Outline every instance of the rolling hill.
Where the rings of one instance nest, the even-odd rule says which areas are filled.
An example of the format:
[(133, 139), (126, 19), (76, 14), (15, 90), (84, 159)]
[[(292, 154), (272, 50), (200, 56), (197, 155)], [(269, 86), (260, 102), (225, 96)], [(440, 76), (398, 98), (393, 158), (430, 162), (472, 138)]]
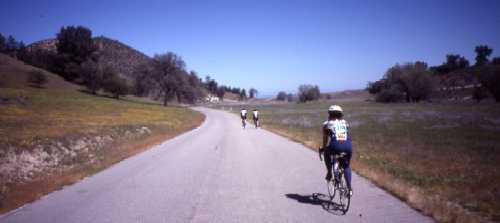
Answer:
[[(121, 42), (102, 36), (94, 37), (93, 40), (97, 47), (98, 54), (100, 55), (99, 63), (114, 68), (121, 76), (131, 82), (134, 78), (134, 74), (141, 64), (147, 63), (151, 61), (151, 58), (139, 51)], [(27, 46), (29, 50), (42, 50), (57, 51), (57, 39), (45, 39), (33, 43)]]
[[(204, 119), (203, 115), (187, 108), (170, 106), (165, 108), (156, 103), (128, 96), (120, 100), (113, 99), (106, 95), (92, 95), (81, 91), (82, 87), (63, 80), (60, 76), (45, 70), (28, 65), (4, 54), (0, 54), (0, 213), (16, 208), (41, 196), (96, 172), (127, 157), (144, 150), (155, 144), (198, 126)], [(49, 81), (40, 87), (31, 86), (27, 80), (32, 72), (42, 72)]]

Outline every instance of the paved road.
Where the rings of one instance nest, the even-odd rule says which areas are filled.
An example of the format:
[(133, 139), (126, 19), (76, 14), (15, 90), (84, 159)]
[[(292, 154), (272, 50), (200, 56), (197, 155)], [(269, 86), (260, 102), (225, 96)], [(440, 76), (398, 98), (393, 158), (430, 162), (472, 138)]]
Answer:
[(352, 176), (355, 189), (351, 210), (345, 215), (323, 209), (321, 197), (312, 194), (325, 194), (324, 170), (315, 153), (301, 145), (264, 130), (248, 128), (243, 131), (237, 116), (220, 111), (198, 108), (208, 116), (203, 125), (196, 129), (166, 142), (138, 155), (125, 160), (95, 175), (63, 189), (52, 193), (35, 202), (0, 217), (0, 222), (45, 222), (50, 223), (65, 222), (192, 222), (432, 222), (432, 219), (422, 215), (405, 204), (357, 175)]

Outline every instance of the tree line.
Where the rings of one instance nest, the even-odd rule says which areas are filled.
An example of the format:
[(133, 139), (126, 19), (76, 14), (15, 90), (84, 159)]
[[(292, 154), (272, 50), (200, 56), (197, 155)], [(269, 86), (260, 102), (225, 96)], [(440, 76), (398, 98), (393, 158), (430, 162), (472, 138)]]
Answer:
[[(246, 90), (219, 85), (216, 81), (208, 76), (203, 81), (195, 71), (187, 71), (185, 62), (182, 57), (172, 52), (168, 52), (156, 55), (148, 62), (140, 65), (134, 73), (133, 81), (128, 81), (110, 66), (103, 65), (99, 63), (100, 56), (96, 46), (93, 41), (91, 29), (81, 26), (67, 26), (61, 28), (57, 35), (56, 52), (42, 49), (34, 49), (28, 50), (23, 42), (18, 42), (11, 36), (4, 38), (0, 33), (0, 52), (4, 53), (17, 58), (31, 65), (48, 70), (61, 76), (68, 81), (84, 85), (91, 94), (96, 94), (101, 90), (109, 93), (118, 100), (123, 95), (132, 93), (140, 97), (151, 97), (160, 101), (166, 106), (170, 100), (176, 100), (182, 103), (195, 103), (202, 100), (207, 93), (215, 95), (222, 99), (227, 91), (239, 95), (240, 100), (247, 99)], [(250, 98), (256, 97), (257, 91), (253, 87), (250, 91)]]
[(1, 53), (17, 58), (17, 57), (21, 57), (27, 53), (26, 45), (21, 41), (17, 41), (11, 34), (7, 37), (3, 36), (0, 32), (0, 53)]
[(480, 45), (475, 48), (476, 55), (475, 60), (475, 64), (471, 66), (468, 60), (464, 57), (457, 54), (450, 54), (446, 55), (446, 61), (439, 66), (429, 67), (426, 62), (419, 61), (402, 64), (397, 64), (388, 69), (380, 80), (368, 83), (367, 89), (370, 93), (375, 95), (375, 100), (379, 102), (417, 102), (430, 99), (432, 95), (438, 95), (442, 97), (458, 97), (456, 92), (469, 88), (473, 88), (471, 97), (478, 102), (491, 95), (498, 102), (500, 102), (500, 56), (489, 60), (493, 50), (485, 45)]
[[(319, 100), (321, 97), (321, 93), (319, 87), (316, 85), (307, 84), (303, 84), (298, 87), (297, 99), (299, 103), (306, 103), (304, 102)], [(284, 91), (279, 91), (276, 97), (276, 100), (281, 101), (286, 101), (290, 102), (294, 101), (294, 95), (291, 93), (287, 93)]]

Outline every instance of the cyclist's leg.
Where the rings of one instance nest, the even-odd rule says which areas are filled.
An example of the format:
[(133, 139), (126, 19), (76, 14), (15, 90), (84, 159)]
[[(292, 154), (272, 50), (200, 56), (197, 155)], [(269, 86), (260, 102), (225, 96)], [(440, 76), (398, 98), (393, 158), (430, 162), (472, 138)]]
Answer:
[(324, 158), (325, 166), (327, 170), (327, 174), (325, 178), (326, 180), (330, 180), (332, 177), (332, 168), (333, 166), (332, 151), (330, 147), (326, 147), (325, 149), (324, 147)]
[(351, 155), (353, 154), (349, 153), (348, 154), (346, 158), (345, 158), (347, 163), (345, 168), (344, 169), (344, 175), (346, 179), (348, 188), (351, 189), (352, 189), (351, 182), (352, 177), (352, 173), (350, 163)]
[(342, 145), (340, 147), (341, 151), (346, 153), (347, 154), (346, 157), (343, 158), (343, 160), (342, 164), (344, 168), (344, 174), (348, 188), (351, 189), (352, 189), (351, 182), (352, 176), (352, 172), (350, 164), (351, 163), (352, 151), (352, 143), (349, 141), (342, 143)]

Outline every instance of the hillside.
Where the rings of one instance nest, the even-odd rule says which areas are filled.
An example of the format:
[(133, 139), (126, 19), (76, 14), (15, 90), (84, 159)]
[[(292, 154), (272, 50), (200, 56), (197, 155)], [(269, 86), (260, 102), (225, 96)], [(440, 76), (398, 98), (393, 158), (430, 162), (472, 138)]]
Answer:
[[(120, 75), (130, 81), (134, 80), (134, 72), (138, 69), (141, 64), (147, 63), (152, 60), (146, 55), (121, 42), (102, 36), (92, 38), (97, 47), (98, 53), (100, 56), (99, 64), (110, 66), (119, 72)], [(58, 39), (47, 39), (45, 40), (38, 41), (28, 45), (28, 50), (43, 50), (56, 51), (57, 49), (56, 44)]]
[(136, 72), (140, 65), (151, 61), (151, 58), (127, 45), (120, 42), (116, 40), (113, 40), (102, 36), (94, 38), (94, 42), (96, 43), (100, 57), (99, 62), (103, 65), (111, 66), (121, 74), (121, 75), (129, 80), (133, 80), (134, 76), (134, 72)]
[(14, 59), (4, 54), (0, 54), (0, 87), (19, 88), (23, 88), (28, 85), (27, 80), (29, 73), (35, 71), (40, 71), (47, 75), (49, 81), (45, 86), (46, 88), (57, 89), (79, 89), (80, 86), (70, 83), (66, 81), (60, 76), (44, 70), (34, 67), (26, 65), (24, 62)]
[(353, 101), (363, 101), (371, 98), (372, 97), (367, 90), (345, 90), (343, 91), (329, 93), (325, 93), (325, 95), (329, 95), (330, 99), (334, 100)]
[[(104, 94), (96, 96), (85, 93), (77, 86), (65, 81), (57, 75), (25, 64), (0, 53), (0, 213), (16, 208), (41, 196), (96, 172), (123, 159), (146, 149), (155, 144), (198, 126), (203, 120), (203, 115), (188, 108), (176, 107), (164, 107), (157, 104), (126, 96), (123, 100), (112, 99)], [(48, 78), (49, 82), (41, 88), (29, 86), (25, 78), (34, 70), (42, 71)]]

